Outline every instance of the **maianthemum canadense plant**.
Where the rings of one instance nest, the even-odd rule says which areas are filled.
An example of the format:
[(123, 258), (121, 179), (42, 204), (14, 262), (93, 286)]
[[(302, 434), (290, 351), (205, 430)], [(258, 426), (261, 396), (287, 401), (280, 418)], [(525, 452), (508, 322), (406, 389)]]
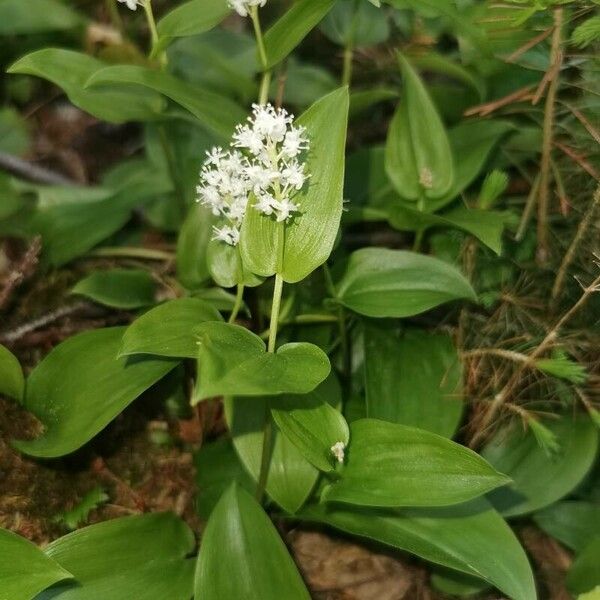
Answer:
[[(354, 51), (387, 40), (391, 14), (399, 25), (409, 2), (365, 0), (192, 0), (181, 3), (156, 22), (152, 0), (119, 0), (123, 21), (144, 13), (152, 43), (147, 57), (139, 56), (130, 64), (112, 64), (72, 50), (47, 48), (22, 56), (8, 72), (45, 78), (63, 89), (72, 104), (104, 121), (143, 123), (145, 156), (114, 167), (97, 187), (23, 185), (15, 196), (15, 208), (0, 221), (4, 232), (42, 236), (45, 266), (58, 267), (95, 249), (98, 256), (161, 261), (164, 255), (118, 239), (134, 208), (157, 228), (177, 236), (176, 277), (159, 280), (144, 268), (116, 268), (92, 272), (76, 284), (72, 292), (115, 309), (142, 310), (128, 326), (102, 328), (74, 335), (55, 347), (24, 380), (19, 362), (0, 346), (1, 392), (19, 401), (41, 421), (45, 429), (36, 439), (13, 441), (20, 453), (43, 460), (72, 454), (96, 436), (132, 402), (161, 381), (180, 391), (180, 411), (217, 397), (222, 399), (229, 436), (205, 443), (197, 454), (199, 514), (208, 521), (197, 542), (189, 526), (173, 514), (148, 514), (115, 519), (76, 530), (41, 549), (8, 530), (0, 530), (0, 600), (281, 600), (310, 598), (308, 590), (272, 518), (284, 523), (313, 523), (415, 555), (433, 564), (439, 588), (480, 590), (492, 586), (512, 600), (535, 600), (537, 592), (528, 558), (506, 520), (551, 505), (577, 485), (591, 467), (599, 436), (587, 418), (576, 420), (578, 442), (564, 451), (582, 455), (567, 484), (548, 487), (547, 498), (532, 495), (501, 435), (478, 452), (452, 440), (461, 424), (463, 371), (454, 337), (425, 329), (432, 313), (444, 320), (469, 303), (490, 302), (491, 292), (479, 299), (467, 277), (442, 250), (434, 256), (419, 252), (432, 229), (462, 234), (470, 247), (497, 256), (510, 215), (492, 208), (507, 187), (506, 174), (496, 169), (479, 181), (493, 147), (517, 129), (509, 120), (477, 119), (447, 127), (418, 70), (430, 68), (484, 93), (468, 71), (436, 55), (427, 60), (397, 52), (393, 58), (401, 85), (352, 91)], [(292, 51), (317, 27), (344, 52), (340, 85), (302, 75)], [(348, 122), (385, 101), (396, 104), (383, 143), (346, 155)], [(346, 242), (354, 226), (380, 223), (415, 236), (412, 251)], [(255, 36), (232, 41), (218, 26), (234, 10)], [(471, 44), (486, 43), (454, 9), (442, 13)], [(543, 470), (547, 456), (529, 438), (515, 442), (516, 454), (528, 443), (533, 469)], [(286, 68), (299, 97), (285, 95)], [(474, 201), (462, 202), (475, 181), (479, 187)], [(425, 16), (436, 10), (437, 2), (426, 2)], [(535, 421), (532, 426), (540, 437), (548, 431)], [(275, 17), (263, 32), (264, 15)], [(553, 433), (564, 440), (560, 422)]]

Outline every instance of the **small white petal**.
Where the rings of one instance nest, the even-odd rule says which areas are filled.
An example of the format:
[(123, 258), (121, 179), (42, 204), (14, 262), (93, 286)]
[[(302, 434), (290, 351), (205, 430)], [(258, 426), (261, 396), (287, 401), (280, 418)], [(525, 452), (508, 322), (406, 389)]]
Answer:
[(334, 443), (330, 450), (339, 463), (343, 463), (345, 458), (345, 452), (346, 444), (341, 441)]

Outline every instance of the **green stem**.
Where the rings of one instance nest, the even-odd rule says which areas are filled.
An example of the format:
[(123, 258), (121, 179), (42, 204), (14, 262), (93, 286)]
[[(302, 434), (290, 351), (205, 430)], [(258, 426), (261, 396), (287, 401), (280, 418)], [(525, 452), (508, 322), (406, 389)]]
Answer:
[(175, 193), (178, 201), (181, 218), (184, 219), (186, 215), (187, 209), (185, 198), (185, 189), (182, 184), (179, 175), (177, 162), (173, 153), (166, 131), (165, 125), (158, 123), (157, 128), (159, 138), (167, 163), (168, 172), (175, 188)]
[(254, 30), (262, 72), (261, 82), (259, 92), (259, 104), (266, 104), (268, 100), (269, 90), (271, 82), (271, 70), (267, 68), (268, 60), (264, 40), (257, 7), (253, 5), (250, 10), (250, 14)]
[(114, 257), (133, 258), (161, 261), (170, 261), (175, 260), (175, 253), (155, 249), (151, 249), (139, 247), (124, 247), (105, 247), (96, 249), (89, 252), (90, 256)]
[(244, 286), (243, 284), (238, 284), (237, 287), (236, 299), (232, 311), (228, 320), (229, 323), (234, 323), (236, 319), (241, 307), (243, 302)]
[(352, 77), (353, 57), (353, 47), (349, 45), (345, 47), (343, 57), (342, 85), (343, 86), (350, 86)]
[(280, 274), (276, 274), (275, 279), (275, 284), (273, 296), (270, 325), (270, 330), (267, 351), (271, 353), (275, 352), (278, 327), (279, 314), (280, 310), (283, 285), (283, 280)]
[(259, 92), (259, 104), (264, 105), (268, 102), (269, 96), (269, 92), (271, 81), (271, 71), (265, 71), (262, 75), (260, 87)]
[[(159, 43), (159, 36), (152, 6), (152, 0), (143, 0), (143, 5), (151, 35), (152, 45), (151, 50), (149, 55), (151, 58), (156, 56)], [(160, 52), (158, 58), (162, 67), (166, 66), (167, 58), (165, 52)]]

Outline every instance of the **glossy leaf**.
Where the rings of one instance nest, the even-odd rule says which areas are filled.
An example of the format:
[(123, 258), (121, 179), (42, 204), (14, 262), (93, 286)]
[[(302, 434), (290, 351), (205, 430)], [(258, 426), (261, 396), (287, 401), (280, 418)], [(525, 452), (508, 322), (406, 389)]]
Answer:
[(575, 552), (580, 552), (595, 537), (600, 537), (600, 505), (591, 502), (579, 501), (566, 501), (553, 504), (534, 514), (533, 518), (537, 526), (541, 528), (544, 532), (553, 537)]
[(337, 286), (337, 297), (339, 302), (357, 313), (372, 317), (408, 317), (424, 312), (444, 303), (458, 299), (476, 300), (475, 293), (468, 281), (456, 268), (436, 258), (406, 251), (377, 248), (364, 248), (353, 253), (350, 258), (346, 272)]
[(304, 510), (301, 515), (305, 519), (326, 524), (350, 534), (376, 541), (397, 549), (409, 552), (429, 561), (488, 581), (513, 600), (536, 600), (535, 586), (532, 572), (526, 556), (517, 539), (509, 527), (483, 498), (468, 503), (439, 509), (417, 509), (393, 511), (327, 506), (312, 506)]
[(349, 432), (348, 425), (339, 410), (341, 406), (341, 392), (340, 385), (332, 373), (323, 383), (309, 394), (284, 396), (273, 401), (271, 411), (274, 419), (282, 433), (293, 443), (308, 461), (322, 471), (333, 471), (336, 462), (331, 450), (333, 445), (340, 442), (347, 446), (349, 439)]
[(134, 309), (149, 306), (156, 303), (157, 282), (149, 271), (138, 269), (112, 269), (105, 271), (95, 271), (77, 283), (73, 288), (71, 293), (84, 296), (98, 303), (111, 307), (123, 309)]
[(495, 488), (506, 484), (509, 480), (473, 451), (435, 434), (420, 429), (373, 419), (361, 419), (350, 424), (350, 442), (346, 462), (339, 481), (333, 482), (324, 492), (324, 499), (330, 502), (340, 502), (362, 506), (391, 507), (445, 506), (460, 503), (479, 496)]
[(176, 263), (178, 280), (188, 289), (197, 289), (211, 277), (207, 260), (207, 249), (213, 234), (212, 229), (212, 212), (198, 203), (194, 203), (190, 208), (179, 233), (177, 244)]
[(301, 206), (301, 213), (288, 224), (278, 223), (255, 210), (248, 210), (242, 227), (240, 248), (244, 265), (255, 274), (266, 277), (279, 273), (286, 282), (294, 283), (303, 279), (328, 259), (337, 235), (342, 212), (343, 199), (344, 153), (347, 126), (348, 92), (345, 87), (335, 91), (316, 102), (297, 121), (297, 125), (306, 126), (311, 145), (306, 162), (306, 171), (312, 175), (305, 189), (293, 199)]
[(90, 74), (85, 84), (91, 93), (96, 93), (106, 86), (114, 86), (118, 89), (138, 89), (163, 94), (183, 107), (196, 117), (201, 124), (217, 135), (229, 139), (236, 125), (245, 119), (246, 113), (235, 102), (219, 94), (201, 89), (185, 82), (165, 72), (139, 66), (119, 65), (102, 69)]
[(575, 559), (567, 575), (566, 582), (569, 589), (577, 593), (582, 593), (590, 591), (600, 585), (600, 570), (598, 567), (600, 564), (600, 536), (595, 536)]
[(262, 457), (265, 423), (268, 415), (271, 420), (271, 453), (266, 483), (266, 491), (268, 496), (288, 513), (294, 513), (302, 507), (317, 482), (319, 473), (288, 438), (284, 436), (273, 421), (268, 409), (273, 405), (273, 398), (224, 398), (225, 416), (232, 438), (235, 450), (246, 471), (250, 474), (254, 481), (258, 482)]
[(158, 94), (150, 90), (108, 86), (97, 90), (89, 90), (84, 87), (91, 76), (107, 66), (106, 64), (88, 55), (68, 50), (48, 48), (33, 52), (20, 59), (9, 68), (7, 72), (37, 76), (48, 80), (63, 89), (73, 104), (85, 111), (103, 120), (119, 123), (134, 120), (141, 121), (159, 118), (166, 105), (165, 100)]
[(297, 0), (273, 26), (269, 28), (264, 37), (264, 41), (267, 58), (267, 68), (272, 68), (286, 58), (302, 41), (306, 36), (325, 16), (334, 5), (336, 0)]
[(195, 332), (195, 328), (201, 323), (207, 321), (221, 321), (222, 317), (216, 309), (205, 301), (197, 298), (181, 298), (166, 302), (148, 311), (133, 322), (126, 330), (123, 336), (120, 351), (120, 356), (139, 354), (150, 354), (160, 356), (180, 358), (197, 358), (199, 337)]
[(47, 458), (62, 456), (75, 451), (97, 434), (127, 406), (141, 394), (165, 375), (175, 366), (176, 362), (158, 359), (128, 358), (116, 359), (125, 327), (114, 327), (85, 332), (71, 337), (54, 348), (29, 376), (24, 404), (26, 408), (35, 414), (45, 426), (44, 434), (31, 441), (17, 441), (13, 444), (25, 454)]
[(410, 329), (398, 332), (385, 323), (367, 323), (364, 333), (365, 375), (367, 417), (421, 428), (446, 437), (453, 437), (460, 422), (463, 410), (462, 385), (462, 365), (457, 351), (450, 336), (443, 334), (432, 334), (420, 329)]
[(219, 285), (223, 287), (233, 287), (240, 284), (249, 287), (254, 287), (261, 284), (264, 278), (256, 276), (245, 268), (240, 251), (239, 246), (234, 247), (217, 240), (211, 240), (207, 247), (207, 259), (210, 273), (214, 281)]
[(58, 582), (74, 576), (54, 560), (46, 555), (36, 546), (28, 540), (8, 530), (0, 529), (0, 598), (7, 600), (32, 600), (40, 592)]
[(189, 600), (193, 592), (193, 560), (186, 559), (194, 549), (195, 541), (192, 532), (182, 520), (170, 513), (155, 513), (111, 520), (86, 527), (56, 540), (47, 547), (46, 554), (74, 573), (76, 582), (64, 584), (48, 590), (35, 600), (131, 600), (135, 598), (141, 600)]
[(494, 467), (510, 476), (513, 481), (511, 485), (490, 495), (490, 500), (504, 516), (519, 516), (548, 506), (565, 496), (579, 484), (593, 465), (598, 447), (598, 429), (587, 415), (576, 419), (569, 416), (565, 416), (559, 420), (544, 423), (556, 437), (560, 447), (559, 451), (551, 457), (540, 447), (531, 431), (525, 433), (515, 427), (508, 431), (502, 429), (481, 453)]
[(18, 35), (54, 31), (68, 30), (84, 24), (84, 18), (63, 2), (56, 0), (29, 0), (25, 2), (21, 0), (0, 0), (0, 35)]
[(387, 174), (402, 198), (413, 201), (419, 201), (421, 209), (426, 206), (425, 200), (440, 198), (449, 191), (454, 181), (453, 156), (446, 131), (439, 115), (427, 91), (418, 75), (404, 58), (400, 57), (404, 86), (400, 102), (389, 128), (386, 147), (385, 162)]
[(25, 382), (21, 366), (18, 360), (7, 348), (0, 344), (0, 394), (5, 395), (18, 401), (22, 401), (24, 392)]
[(310, 596), (294, 563), (276, 529), (261, 507), (249, 493), (233, 484), (225, 493), (213, 511), (203, 535), (195, 576), (195, 597), (205, 600), (243, 599), (248, 600), (280, 600), (284, 591), (286, 600), (309, 600)]
[(257, 335), (238, 325), (214, 322), (199, 324), (195, 332), (199, 337), (199, 376), (195, 399), (200, 400), (222, 395), (256, 396), (275, 395), (286, 393), (308, 393), (326, 378), (330, 370), (330, 365), (326, 354), (317, 346), (306, 343), (290, 343), (279, 347), (276, 353), (267, 353), (265, 343)]

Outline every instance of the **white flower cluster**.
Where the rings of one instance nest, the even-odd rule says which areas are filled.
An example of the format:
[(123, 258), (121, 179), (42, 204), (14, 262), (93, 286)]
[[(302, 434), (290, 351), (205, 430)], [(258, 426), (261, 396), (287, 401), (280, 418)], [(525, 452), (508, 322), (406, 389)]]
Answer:
[(134, 11), (136, 10), (138, 5), (141, 5), (141, 0), (119, 0), (119, 2), (124, 3), (126, 4), (128, 8)]
[(299, 211), (300, 206), (292, 199), (303, 187), (309, 175), (305, 173), (305, 164), (298, 158), (309, 146), (305, 128), (293, 126), (294, 117), (282, 109), (276, 109), (270, 104), (263, 106), (254, 104), (252, 116), (248, 118), (248, 124), (238, 124), (231, 143), (232, 149), (228, 151), (216, 146), (208, 153), (200, 174), (200, 184), (197, 188), (199, 202), (211, 209), (214, 215), (226, 218), (229, 223), (221, 227), (214, 227), (214, 238), (234, 246), (238, 244), (240, 228), (249, 202), (255, 200), (253, 208), (279, 222), (285, 222)]
[(346, 444), (342, 441), (338, 441), (330, 448), (331, 452), (334, 456), (337, 459), (338, 463), (343, 463), (345, 458), (345, 452)]
[(244, 17), (248, 16), (251, 7), (255, 6), (262, 7), (266, 4), (266, 0), (228, 0), (228, 5), (237, 12), (240, 16)]

